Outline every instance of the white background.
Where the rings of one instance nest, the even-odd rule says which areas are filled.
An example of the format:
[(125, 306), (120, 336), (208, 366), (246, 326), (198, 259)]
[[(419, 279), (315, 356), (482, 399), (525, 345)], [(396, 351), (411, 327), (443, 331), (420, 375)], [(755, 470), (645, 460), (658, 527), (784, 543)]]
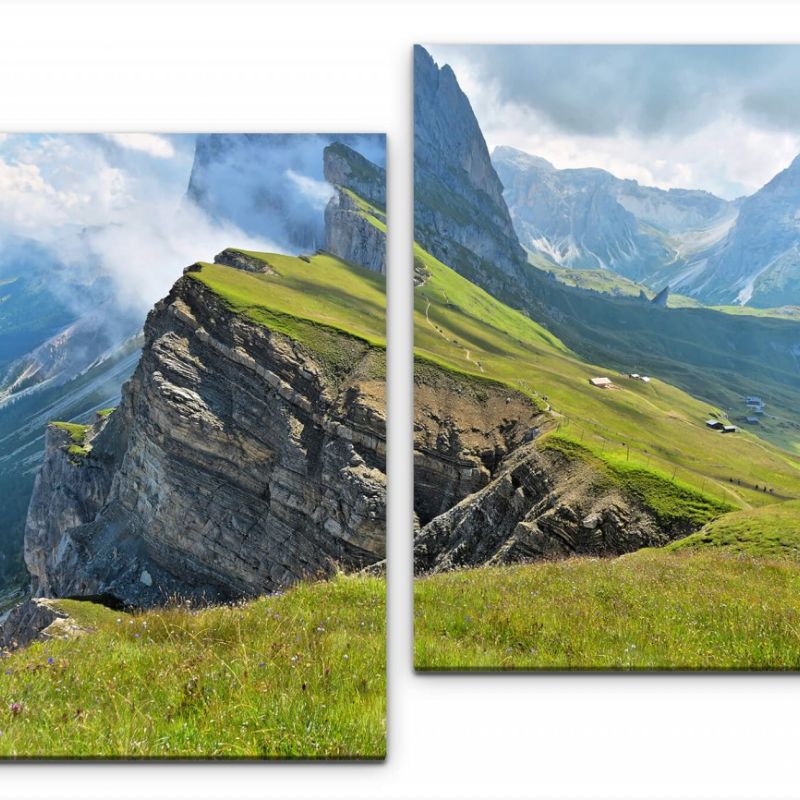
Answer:
[(799, 737), (800, 679), (793, 676), (414, 676), (411, 667), (411, 564), (409, 544), (411, 493), (410, 309), (411, 183), (411, 46), (414, 42), (787, 41), (800, 39), (798, 7), (790, 3), (540, 3), (435, 1), (375, 2), (37, 2), (0, 3), (0, 130), (35, 131), (386, 131), (389, 135), (390, 258), (389, 263), (390, 385), (389, 757), (385, 764), (0, 764), (0, 798), (228, 798), (273, 797), (386, 798), (593, 797), (616, 798), (763, 798), (800, 796)]

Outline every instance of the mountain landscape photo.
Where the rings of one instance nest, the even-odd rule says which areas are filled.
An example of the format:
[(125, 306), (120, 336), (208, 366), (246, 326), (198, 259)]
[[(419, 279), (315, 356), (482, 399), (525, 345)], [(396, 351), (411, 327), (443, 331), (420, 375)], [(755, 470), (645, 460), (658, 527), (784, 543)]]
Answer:
[(0, 138), (0, 355), (4, 377), (0, 397), (0, 659), (1, 757), (382, 758), (385, 752), (385, 277), (385, 136), (376, 134), (13, 135)]
[(796, 280), (800, 272), (800, 128), (789, 87), (800, 74), (800, 51), (793, 47), (439, 45), (414, 49), (415, 370), (415, 666), (421, 670), (568, 669), (795, 670), (800, 665), (800, 306)]

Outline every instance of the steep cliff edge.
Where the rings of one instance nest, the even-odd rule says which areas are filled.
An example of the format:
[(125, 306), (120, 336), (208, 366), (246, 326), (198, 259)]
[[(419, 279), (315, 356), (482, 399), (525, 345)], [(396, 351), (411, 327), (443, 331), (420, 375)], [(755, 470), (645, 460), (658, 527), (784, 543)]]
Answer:
[(325, 179), (334, 186), (335, 193), (325, 208), (325, 249), (339, 258), (377, 272), (386, 273), (386, 241), (385, 192), (386, 176), (385, 171), (342, 143), (334, 143), (325, 148), (323, 158)]
[[(26, 558), (35, 594), (57, 596), (111, 596), (127, 604), (150, 607), (176, 595), (201, 601), (224, 600), (278, 590), (306, 577), (332, 574), (337, 569), (354, 570), (383, 558), (385, 543), (385, 476), (384, 349), (350, 332), (288, 315), (270, 299), (295, 272), (308, 280), (311, 269), (335, 269), (350, 274), (353, 268), (275, 256), (285, 276), (277, 275), (265, 255), (263, 274), (220, 265), (194, 265), (147, 317), (143, 356), (116, 412), (86, 432), (87, 451), (76, 456), (64, 432), (50, 428), (47, 456), (32, 499), (25, 538)], [(248, 299), (244, 308), (234, 302), (241, 290)], [(235, 260), (227, 250), (220, 261)]]

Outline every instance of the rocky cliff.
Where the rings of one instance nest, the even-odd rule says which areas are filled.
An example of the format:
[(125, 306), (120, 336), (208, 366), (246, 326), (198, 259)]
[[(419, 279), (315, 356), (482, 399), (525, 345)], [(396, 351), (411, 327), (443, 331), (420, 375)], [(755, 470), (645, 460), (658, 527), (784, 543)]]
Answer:
[(440, 68), (424, 48), (416, 46), (414, 50), (414, 186), (415, 238), (432, 254), (449, 265), (459, 264), (458, 271), (480, 275), (484, 283), (491, 283), (495, 269), (509, 276), (518, 276), (526, 257), (517, 239), (503, 196), (503, 187), (492, 165), (487, 147), (469, 101), (460, 88), (452, 69), (446, 65)]
[(386, 241), (385, 194), (386, 178), (385, 171), (342, 143), (337, 142), (324, 149), (324, 178), (334, 186), (335, 193), (325, 208), (325, 249), (339, 258), (377, 272), (386, 273)]
[(189, 270), (147, 317), (143, 355), (117, 411), (88, 430), (81, 454), (76, 454), (61, 431), (50, 428), (45, 466), (38, 477), (28, 517), (24, 549), (35, 595), (109, 597), (138, 606), (158, 604), (175, 595), (196, 600), (215, 601), (272, 592), (305, 577), (329, 575), (336, 569), (357, 569), (383, 558), (385, 542), (385, 426), (383, 381), (376, 379), (384, 352), (343, 333), (339, 345), (349, 352), (347, 373), (334, 375), (309, 347), (235, 312)]
[[(583, 556), (617, 556), (646, 547), (659, 547), (691, 533), (730, 507), (647, 472), (632, 473), (616, 472), (576, 443), (558, 437), (555, 416), (507, 386), (451, 374), (422, 364), (415, 375), (415, 497), (416, 526), (414, 552), (416, 575), (482, 565)], [(668, 514), (662, 498), (669, 497), (674, 501)]]
[(424, 526), (415, 539), (415, 571), (419, 574), (487, 564), (511, 563), (528, 560), (557, 559), (574, 555), (615, 556), (650, 546), (659, 546), (692, 531), (689, 525), (663, 525), (640, 503), (611, 484), (603, 482), (596, 471), (556, 451), (540, 450), (534, 441), (514, 449), (498, 466), (489, 482), (476, 493), (465, 498)]

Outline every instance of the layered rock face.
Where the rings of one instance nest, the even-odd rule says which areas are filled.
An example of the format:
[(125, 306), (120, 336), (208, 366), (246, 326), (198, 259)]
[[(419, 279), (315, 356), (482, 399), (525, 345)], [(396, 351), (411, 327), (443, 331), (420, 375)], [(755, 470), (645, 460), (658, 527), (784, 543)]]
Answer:
[(386, 220), (384, 212), (386, 200), (385, 190), (386, 180), (385, 171), (344, 144), (337, 142), (325, 148), (323, 156), (325, 179), (335, 187), (335, 193), (325, 208), (325, 249), (330, 253), (344, 260), (376, 272), (386, 273)]
[(158, 605), (173, 595), (203, 601), (217, 601), (275, 591), (305, 577), (329, 575), (336, 569), (356, 569), (383, 559), (385, 544), (385, 426), (383, 381), (372, 378), (384, 353), (346, 336), (341, 345), (350, 349), (352, 369), (345, 375), (330, 375), (310, 350), (293, 340), (231, 312), (217, 296), (189, 273), (177, 282), (168, 297), (158, 303), (147, 319), (143, 355), (132, 380), (126, 385), (120, 408), (90, 433), (91, 451), (74, 464), (57, 434), (51, 434), (46, 464), (37, 480), (26, 531), (26, 557), (35, 593), (62, 596), (106, 595), (136, 606)]
[(325, 211), (326, 231), (325, 250), (341, 259), (379, 273), (386, 273), (386, 237), (385, 228), (380, 227), (375, 223), (382, 221), (370, 215), (365, 215), (359, 206), (357, 198), (347, 191), (339, 189), (334, 197), (329, 201)]
[(414, 413), (414, 469), (415, 513), (420, 524), (424, 525), (462, 500), (488, 485), (505, 457), (522, 443), (538, 435), (543, 414), (525, 397), (503, 386), (482, 385), (428, 365), (417, 365), (415, 372)]
[(661, 546), (692, 531), (684, 528), (667, 529), (659, 525), (652, 515), (638, 503), (598, 480), (598, 475), (583, 464), (553, 451), (540, 451), (532, 441), (514, 450), (496, 471), (490, 483), (426, 524), (415, 538), (415, 571), (419, 574), (487, 564), (502, 564), (528, 560), (559, 559), (573, 555), (616, 556), (648, 546)]
[(446, 65), (440, 69), (423, 47), (416, 46), (414, 52), (414, 134), (415, 238), (432, 254), (448, 265), (459, 263), (459, 272), (474, 272), (490, 283), (495, 270), (510, 276), (518, 276), (526, 258), (517, 238), (503, 196), (503, 187), (494, 169), (480, 128), (467, 98), (461, 90), (452, 69)]

